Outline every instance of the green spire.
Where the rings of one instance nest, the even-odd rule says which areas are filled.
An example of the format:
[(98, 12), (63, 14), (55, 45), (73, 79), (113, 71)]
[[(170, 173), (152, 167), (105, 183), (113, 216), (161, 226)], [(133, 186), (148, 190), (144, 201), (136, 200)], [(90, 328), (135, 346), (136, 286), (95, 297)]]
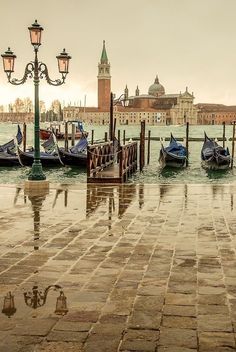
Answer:
[(155, 84), (159, 84), (159, 79), (157, 74), (154, 82)]
[(108, 59), (105, 46), (105, 40), (103, 40), (103, 48), (101, 58), (101, 64), (108, 64)]

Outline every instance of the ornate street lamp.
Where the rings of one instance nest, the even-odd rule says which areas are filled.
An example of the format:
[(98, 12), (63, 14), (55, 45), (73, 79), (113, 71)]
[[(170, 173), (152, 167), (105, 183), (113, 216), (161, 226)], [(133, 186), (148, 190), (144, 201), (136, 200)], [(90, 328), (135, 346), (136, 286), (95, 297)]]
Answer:
[(35, 96), (34, 107), (35, 111), (34, 124), (34, 162), (32, 166), (31, 172), (28, 178), (29, 180), (38, 181), (45, 180), (46, 178), (44, 174), (42, 169), (42, 165), (40, 159), (40, 124), (39, 101), (39, 85), (40, 79), (45, 78), (48, 84), (55, 86), (59, 86), (65, 83), (65, 79), (67, 74), (68, 74), (70, 56), (66, 53), (65, 48), (60, 55), (57, 56), (59, 72), (61, 73), (62, 77), (61, 79), (51, 80), (48, 73), (48, 69), (46, 65), (42, 62), (38, 62), (38, 49), (41, 44), (41, 40), (43, 28), (37, 23), (37, 19), (31, 27), (28, 27), (30, 35), (31, 44), (33, 45), (35, 54), (34, 61), (29, 62), (26, 66), (24, 75), (21, 79), (11, 78), (11, 75), (14, 71), (14, 64), (16, 57), (13, 52), (9, 49), (3, 54), (2, 54), (4, 70), (6, 72), (8, 80), (11, 84), (16, 85), (24, 84), (28, 78), (33, 78), (35, 90)]
[(14, 300), (14, 295), (12, 295), (10, 291), (9, 291), (5, 297), (4, 296), (4, 300), (2, 312), (4, 314), (9, 318), (13, 315), (15, 314), (16, 310)]
[(58, 285), (50, 285), (43, 291), (39, 289), (38, 290), (38, 286), (33, 286), (32, 291), (24, 292), (24, 298), (26, 305), (34, 309), (41, 307), (46, 303), (48, 292), (52, 289), (56, 291), (60, 290), (60, 294), (57, 298), (55, 313), (59, 315), (63, 315), (67, 313), (68, 311), (66, 300), (66, 298), (63, 291), (62, 292), (62, 287)]

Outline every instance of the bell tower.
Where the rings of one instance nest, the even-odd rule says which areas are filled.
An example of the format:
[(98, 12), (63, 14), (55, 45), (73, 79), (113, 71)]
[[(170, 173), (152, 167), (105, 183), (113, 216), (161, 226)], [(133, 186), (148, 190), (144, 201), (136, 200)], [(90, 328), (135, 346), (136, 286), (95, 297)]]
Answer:
[(100, 61), (98, 65), (98, 77), (97, 75), (98, 81), (98, 107), (100, 110), (109, 111), (110, 105), (111, 82), (110, 69), (110, 64), (108, 61), (107, 52), (106, 54), (105, 39), (103, 42), (103, 47)]

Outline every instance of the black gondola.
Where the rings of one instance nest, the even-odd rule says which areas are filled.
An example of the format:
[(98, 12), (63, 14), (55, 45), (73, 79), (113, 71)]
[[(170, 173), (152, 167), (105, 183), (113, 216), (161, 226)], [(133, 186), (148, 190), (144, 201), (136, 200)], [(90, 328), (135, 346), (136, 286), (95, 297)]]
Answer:
[[(10, 141), (2, 145), (0, 145), (0, 166), (4, 167), (13, 166), (19, 166), (20, 164), (19, 158), (16, 152), (16, 148), (15, 139), (11, 139)], [(19, 124), (16, 136), (16, 140), (18, 145), (20, 145), (22, 142), (22, 134)]]
[[(54, 138), (55, 138), (53, 134), (51, 134), (48, 140), (43, 143), (42, 146), (43, 147), (45, 151), (44, 152), (40, 151), (40, 158), (42, 165), (42, 166), (46, 166), (50, 167), (63, 165), (63, 164), (58, 153), (56, 149), (56, 144)], [(32, 166), (32, 165), (34, 161), (34, 150), (23, 152), (18, 146), (18, 154), (20, 162), (23, 166)]]
[(179, 168), (186, 166), (187, 156), (187, 151), (185, 147), (174, 138), (172, 134), (171, 133), (171, 137), (169, 145), (170, 146), (164, 147), (162, 143), (159, 158), (159, 162), (162, 168), (166, 167), (170, 167)]
[(88, 142), (86, 137), (82, 138), (81, 138), (75, 146), (66, 151), (65, 148), (58, 148), (58, 152), (63, 163), (63, 164), (73, 166), (81, 167), (85, 167), (87, 164), (87, 148)]
[(215, 141), (211, 140), (205, 133), (205, 138), (204, 143), (202, 147), (201, 154), (202, 166), (207, 169), (212, 170), (224, 170), (229, 168), (231, 162), (231, 158), (228, 147), (226, 149), (221, 146)]
[[(59, 157), (57, 153), (52, 154), (44, 152), (40, 152), (40, 159), (42, 166), (46, 166), (50, 167), (54, 166), (58, 166), (62, 165), (62, 164)], [(18, 154), (20, 161), (20, 163), (24, 166), (32, 166), (32, 165), (34, 161), (34, 151), (28, 151), (26, 152), (22, 151), (18, 146)]]
[(0, 152), (0, 167), (17, 166), (21, 165), (20, 164), (19, 160), (18, 155), (14, 153), (15, 154), (11, 154), (8, 152)]

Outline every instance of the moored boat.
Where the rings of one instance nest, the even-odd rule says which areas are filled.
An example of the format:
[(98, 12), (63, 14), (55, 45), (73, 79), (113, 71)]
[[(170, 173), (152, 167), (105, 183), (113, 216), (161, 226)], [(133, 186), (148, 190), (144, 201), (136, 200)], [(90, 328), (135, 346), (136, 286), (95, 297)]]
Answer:
[(87, 148), (88, 142), (86, 137), (82, 137), (75, 146), (71, 148), (66, 151), (65, 148), (58, 148), (58, 152), (63, 163), (63, 164), (73, 166), (81, 167), (85, 167), (87, 164)]
[(7, 152), (0, 152), (0, 167), (17, 166), (21, 165), (20, 164), (19, 160), (18, 155), (14, 154), (11, 154)]
[(166, 167), (170, 167), (179, 168), (186, 166), (187, 158), (187, 151), (185, 147), (174, 138), (172, 134), (171, 135), (170, 142), (168, 146), (166, 148), (162, 143), (159, 158), (159, 162), (162, 168)]
[[(49, 166), (47, 167), (58, 166), (63, 165), (57, 150), (57, 146), (52, 133), (51, 134), (48, 140), (43, 143), (42, 146), (44, 148), (44, 152), (40, 150), (40, 159), (43, 167), (44, 166)], [(30, 166), (33, 164), (34, 160), (34, 152), (33, 147), (31, 151), (22, 151), (18, 146), (18, 154), (20, 162), (23, 166)]]
[[(57, 140), (64, 140), (65, 138), (65, 132), (60, 131), (58, 127), (56, 126), (57, 127), (53, 127), (46, 129), (40, 129), (40, 139), (45, 140), (49, 139), (51, 133), (55, 133), (54, 134)], [(76, 126), (75, 139), (79, 139), (83, 137), (83, 136), (87, 137), (89, 133), (83, 130), (83, 126), (81, 122), (78, 122), (78, 125)], [(68, 133), (68, 138), (69, 140), (72, 139), (72, 134), (70, 133)]]
[[(14, 138), (2, 145), (0, 145), (0, 166), (2, 167), (15, 166), (19, 166), (20, 164), (19, 158), (17, 153), (16, 152), (16, 144), (19, 145), (22, 143), (22, 134), (20, 126), (18, 125), (17, 133), (14, 140)], [(15, 143), (15, 138), (17, 140), (16, 141)]]
[[(58, 166), (62, 165), (62, 164), (59, 157), (57, 153), (51, 154), (44, 152), (40, 152), (40, 159), (42, 166), (46, 166), (50, 167), (54, 166)], [(34, 161), (34, 151), (28, 151), (26, 152), (22, 151), (18, 146), (18, 154), (20, 161), (23, 166), (32, 166), (32, 165)]]
[(232, 161), (228, 148), (224, 148), (221, 146), (215, 141), (210, 139), (205, 132), (205, 138), (204, 143), (202, 147), (201, 154), (202, 166), (207, 169), (212, 170), (225, 170), (229, 168), (230, 167), (231, 159)]

